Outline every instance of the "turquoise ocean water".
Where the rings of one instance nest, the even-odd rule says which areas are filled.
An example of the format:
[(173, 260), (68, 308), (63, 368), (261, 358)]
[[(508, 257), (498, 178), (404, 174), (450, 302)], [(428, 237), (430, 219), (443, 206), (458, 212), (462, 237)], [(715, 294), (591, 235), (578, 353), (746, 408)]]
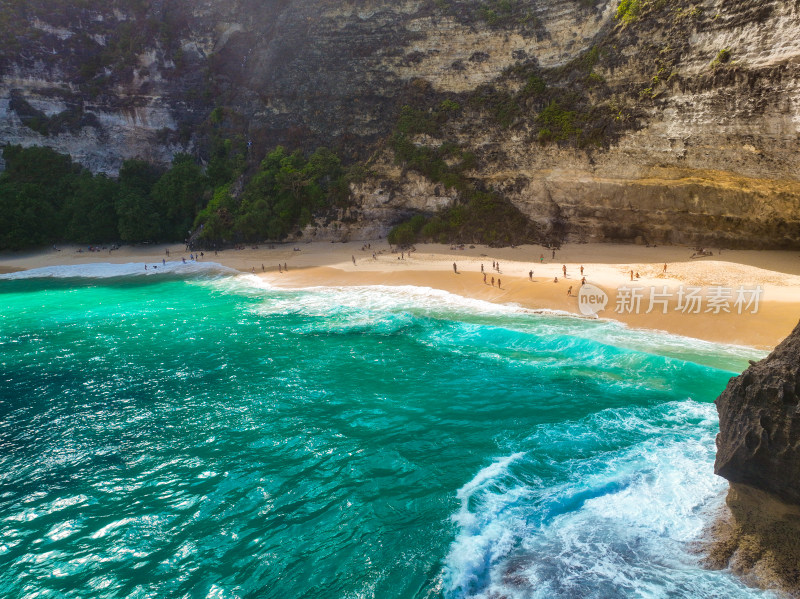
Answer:
[(257, 279), (206, 265), (179, 267), (144, 276), (141, 265), (49, 269), (0, 277), (0, 597), (104, 597), (445, 598), (477, 597), (618, 598), (751, 597), (768, 595), (747, 588), (726, 572), (703, 571), (692, 549), (727, 486), (712, 474), (717, 416), (711, 401), (757, 352), (624, 328), (614, 323), (535, 313), (417, 288), (324, 288), (299, 291), (273, 290)]

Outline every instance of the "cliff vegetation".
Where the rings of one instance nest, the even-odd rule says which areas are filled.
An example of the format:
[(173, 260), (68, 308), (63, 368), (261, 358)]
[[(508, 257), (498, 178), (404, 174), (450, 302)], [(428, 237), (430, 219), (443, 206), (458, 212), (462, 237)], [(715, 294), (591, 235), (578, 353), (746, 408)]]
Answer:
[[(316, 0), (239, 0), (33, 1), (11, 0), (0, 5), (0, 146), (48, 146), (93, 173), (115, 180), (128, 160), (142, 160), (165, 172), (179, 155), (188, 155), (207, 181), (196, 199), (197, 239), (278, 239), (285, 235), (338, 239), (389, 234), (402, 241), (426, 239), (496, 243), (586, 241), (616, 241), (753, 247), (800, 248), (800, 70), (800, 6), (795, 2), (739, 0), (539, 0), (356, 0), (333, 4)], [(279, 146), (286, 153), (278, 159), (302, 174), (303, 185), (272, 183), (270, 158)], [(328, 148), (339, 164), (320, 178), (306, 169), (319, 148)], [(182, 233), (188, 217), (175, 217), (172, 234)], [(253, 209), (260, 216), (247, 219), (236, 211)], [(256, 187), (272, 200), (253, 200)]]

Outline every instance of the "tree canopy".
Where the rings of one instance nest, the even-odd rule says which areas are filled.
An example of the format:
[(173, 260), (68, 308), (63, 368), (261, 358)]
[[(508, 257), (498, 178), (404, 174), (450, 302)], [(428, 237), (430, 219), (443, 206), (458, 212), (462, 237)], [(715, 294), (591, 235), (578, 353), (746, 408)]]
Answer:
[(44, 147), (7, 146), (2, 151), (7, 169), (0, 174), (0, 249), (16, 249), (60, 242), (95, 244), (118, 241), (131, 242), (184, 241), (196, 227), (201, 227), (200, 243), (281, 240), (312, 222), (314, 215), (348, 204), (350, 174), (335, 153), (322, 147), (309, 155), (279, 147), (268, 153), (258, 166), (248, 172), (244, 154), (232, 143), (221, 143), (211, 157), (205, 170), (188, 154), (177, 154), (168, 169), (135, 158), (124, 162), (117, 178), (93, 174), (66, 156)]

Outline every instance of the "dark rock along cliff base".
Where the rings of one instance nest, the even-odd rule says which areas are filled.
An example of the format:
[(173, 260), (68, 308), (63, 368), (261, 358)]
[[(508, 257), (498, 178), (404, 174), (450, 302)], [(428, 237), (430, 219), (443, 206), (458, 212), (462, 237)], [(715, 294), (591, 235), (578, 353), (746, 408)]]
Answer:
[(790, 336), (766, 358), (731, 380), (725, 390), (716, 401), (720, 419), (715, 472), (732, 482), (727, 498), (727, 511), (714, 526), (708, 560), (709, 566), (717, 568), (729, 567), (747, 582), (758, 586), (781, 589), (796, 597), (800, 596), (800, 323)]

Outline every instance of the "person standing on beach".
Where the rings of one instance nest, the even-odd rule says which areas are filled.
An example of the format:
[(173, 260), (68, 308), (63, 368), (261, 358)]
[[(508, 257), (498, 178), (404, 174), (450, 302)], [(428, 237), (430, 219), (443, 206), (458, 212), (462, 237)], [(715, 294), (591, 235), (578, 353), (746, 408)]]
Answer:
[(279, 273), (282, 273), (282, 267), (280, 263), (279, 262), (278, 267)]
[(562, 265), (562, 269), (564, 277), (566, 278), (567, 274), (567, 270), (566, 265)]
[(580, 273), (582, 277), (584, 273), (584, 268), (582, 264), (580, 267)]
[(485, 285), (486, 281), (487, 276), (485, 272), (483, 274), (483, 281)]
[(455, 274), (458, 274), (457, 267), (457, 265), (454, 261), (453, 265), (453, 269)]
[(501, 280), (498, 276), (498, 287), (500, 290), (501, 286)]
[(287, 263), (284, 263), (284, 271), (287, 272), (288, 272), (288, 268)]
[(544, 258), (543, 254), (540, 254), (540, 263), (542, 263), (543, 265)]
[(354, 256), (355, 255), (351, 255), (351, 258), (354, 265), (356, 265), (356, 260)]
[(553, 249), (552, 252), (552, 259), (555, 259), (555, 249)]
[(663, 273), (666, 273), (667, 271), (667, 263), (664, 263), (663, 269)]
[[(481, 273), (483, 273), (485, 275), (484, 268), (484, 266), (482, 262), (481, 265)], [(485, 276), (484, 275), (484, 277), (485, 280)]]
[(495, 280), (493, 276), (491, 279), (491, 284), (494, 288), (494, 284)]
[(567, 292), (567, 296), (570, 297), (572, 296), (572, 286), (570, 286)]
[(529, 280), (532, 281), (533, 270), (530, 270), (529, 273)]
[(630, 276), (632, 282), (634, 279), (634, 271), (632, 270), (630, 272)]

